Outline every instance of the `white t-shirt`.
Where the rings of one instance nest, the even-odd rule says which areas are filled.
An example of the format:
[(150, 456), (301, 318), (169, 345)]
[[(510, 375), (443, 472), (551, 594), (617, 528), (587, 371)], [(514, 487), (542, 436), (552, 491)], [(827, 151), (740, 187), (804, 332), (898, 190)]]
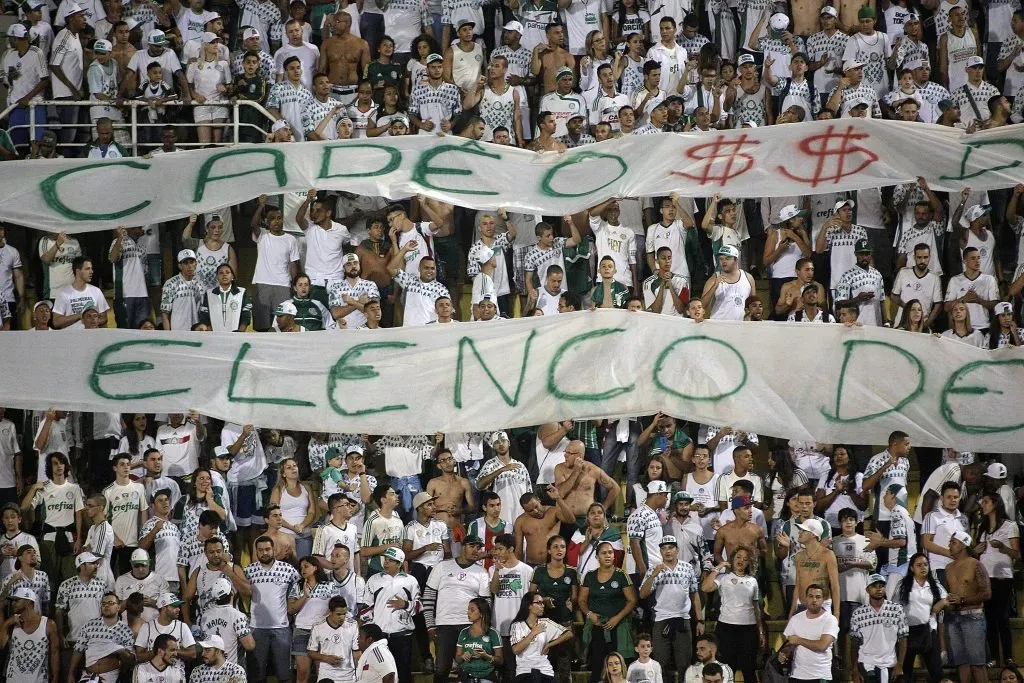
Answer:
[(262, 284), (289, 287), (291, 282), (290, 269), (290, 263), (299, 261), (299, 255), (298, 242), (294, 236), (287, 233), (275, 235), (265, 229), (261, 229), (257, 244), (257, 261), (252, 280), (253, 284)]
[[(554, 676), (553, 668), (547, 655), (543, 653), (545, 646), (565, 632), (566, 628), (548, 619), (542, 618), (537, 622), (544, 627), (544, 632), (533, 640), (522, 653), (515, 655), (516, 663), (516, 676), (530, 674), (532, 670), (536, 669), (542, 674), (549, 676)], [(519, 621), (511, 625), (510, 632), (510, 642), (514, 645), (527, 637), (532, 629), (525, 621)]]
[(175, 428), (168, 424), (159, 427), (156, 435), (157, 447), (163, 456), (164, 462), (164, 473), (168, 476), (182, 476), (189, 475), (198, 468), (198, 460), (200, 445), (195, 424), (187, 421)]
[[(1013, 563), (1009, 555), (991, 545), (987, 545), (979, 560), (986, 570), (990, 578), (1007, 579), (1014, 579)], [(978, 534), (978, 542), (1000, 541), (1009, 549), (1011, 540), (1020, 536), (1018, 526), (1013, 520), (1004, 520), (1002, 524), (994, 533), (990, 534), (985, 530)]]
[[(952, 535), (956, 530), (968, 531), (967, 518), (958, 509), (953, 515), (941, 508), (925, 515), (921, 530), (922, 539), (925, 534), (932, 534), (934, 544), (946, 548)], [(928, 551), (929, 566), (933, 570), (943, 569), (953, 560), (949, 557)]]
[(251, 618), (253, 628), (287, 628), (289, 624), (287, 609), (287, 601), (289, 597), (298, 598), (297, 584), (301, 580), (297, 570), (291, 565), (285, 562), (276, 560), (268, 567), (259, 562), (255, 562), (247, 566), (243, 572), (252, 585)]
[(760, 599), (760, 593), (756, 578), (749, 575), (739, 575), (729, 572), (715, 577), (714, 582), (718, 586), (721, 599), (721, 613), (718, 621), (726, 624), (735, 625), (751, 625), (756, 624), (756, 613)]
[[(154, 540), (153, 549), (155, 560), (154, 573), (158, 574), (170, 583), (180, 581), (177, 569), (177, 559), (181, 541), (181, 531), (174, 523), (163, 519), (165, 523), (157, 533)], [(153, 516), (148, 519), (140, 532), (140, 538), (149, 534), (161, 520), (159, 517)]]
[(387, 640), (381, 640), (376, 642), (361, 655), (356, 667), (356, 683), (381, 683), (386, 675), (391, 674), (397, 677), (397, 667), (393, 656), (387, 646)]
[[(874, 566), (877, 561), (875, 554), (864, 550), (867, 540), (863, 535), (855, 534), (851, 536), (834, 536), (832, 540), (832, 546), (841, 569), (844, 562), (853, 562), (868, 561)], [(866, 605), (868, 598), (866, 590), (869, 570), (861, 568), (853, 568), (845, 571), (840, 571), (839, 578), (841, 600), (845, 602), (859, 602)]]
[(308, 649), (323, 655), (333, 655), (339, 657), (341, 661), (339, 665), (333, 665), (321, 662), (319, 666), (318, 678), (323, 678), (344, 683), (350, 683), (355, 680), (355, 666), (353, 652), (358, 650), (357, 638), (358, 632), (357, 621), (347, 618), (338, 628), (333, 627), (325, 620), (313, 626), (309, 636)]
[(327, 230), (309, 220), (305, 234), (307, 243), (305, 262), (305, 271), (314, 283), (321, 284), (319, 280), (339, 280), (344, 277), (342, 260), (343, 252), (343, 245), (347, 243), (357, 245), (351, 236), (347, 227), (339, 223), (332, 221), (331, 228)]
[[(942, 301), (941, 278), (930, 270), (922, 277), (918, 277), (912, 267), (905, 267), (898, 272), (892, 290), (892, 294), (899, 297), (905, 305), (908, 301), (916, 299), (921, 303), (924, 316), (927, 317), (930, 313), (934, 304)], [(896, 314), (894, 325), (899, 325), (905, 310), (901, 307)]]
[[(81, 314), (88, 306), (94, 306), (99, 313), (107, 313), (109, 307), (101, 290), (88, 283), (83, 290), (76, 290), (73, 285), (63, 288), (59, 293), (56, 299), (53, 310), (54, 314), (69, 315)], [(63, 329), (84, 329), (83, 321), (79, 320)]]
[(605, 256), (609, 256), (614, 260), (616, 268), (614, 280), (630, 289), (633, 285), (632, 271), (629, 266), (637, 264), (635, 234), (630, 228), (621, 225), (613, 226), (597, 216), (591, 216), (588, 221), (594, 234), (598, 264)]
[[(72, 33), (65, 27), (55, 37), (50, 60), (51, 71), (53, 66), (59, 66), (67, 80), (78, 89), (82, 90), (84, 70), (83, 49), (79, 36)], [(54, 76), (51, 80), (53, 98), (72, 98), (73, 94), (60, 78)]]
[(477, 597), (490, 597), (489, 575), (483, 567), (475, 563), (462, 568), (454, 558), (442, 562), (431, 571), (428, 577), (426, 586), (437, 591), (439, 598), (436, 604), (435, 623), (440, 626), (447, 625), (462, 625), (468, 623), (466, 612), (470, 599)]
[[(790, 677), (800, 679), (814, 679), (831, 680), (832, 649), (828, 648), (823, 652), (816, 652), (804, 646), (797, 646), (793, 651)], [(807, 611), (803, 611), (791, 617), (784, 630), (784, 636), (788, 637), (794, 635), (810, 640), (815, 641), (827, 635), (837, 638), (839, 633), (839, 622), (830, 612), (822, 611), (817, 618), (810, 618)]]
[[(945, 302), (953, 301), (962, 297), (969, 291), (975, 291), (979, 299), (990, 301), (999, 299), (999, 291), (998, 284), (994, 277), (980, 272), (972, 281), (965, 274), (961, 273), (950, 278), (946, 291)], [(989, 327), (990, 319), (988, 309), (978, 303), (967, 303), (971, 326), (975, 329), (981, 330)]]
[(522, 598), (530, 589), (530, 585), (533, 575), (533, 568), (524, 562), (517, 562), (515, 567), (498, 570), (494, 564), (489, 570), (492, 577), (497, 570), (499, 575), (497, 592), (494, 593), (494, 622), (493, 626), (503, 637), (509, 637), (512, 622), (519, 609)]
[(0, 69), (6, 76), (13, 68), (17, 76), (16, 81), (7, 84), (11, 88), (8, 94), (8, 102), (13, 103), (28, 95), (42, 79), (50, 77), (49, 69), (46, 62), (46, 57), (38, 47), (29, 46), (24, 55), (19, 55), (17, 50), (13, 48), (7, 50), (0, 61)]

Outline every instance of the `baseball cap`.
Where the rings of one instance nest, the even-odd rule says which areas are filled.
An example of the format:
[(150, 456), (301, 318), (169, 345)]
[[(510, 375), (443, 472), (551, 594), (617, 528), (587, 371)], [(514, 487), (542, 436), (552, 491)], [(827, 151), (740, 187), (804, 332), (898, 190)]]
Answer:
[(424, 492), (419, 492), (414, 496), (413, 501), (413, 505), (414, 509), (418, 508), (427, 502), (431, 501), (436, 500), (436, 496), (432, 496), (430, 493)]
[(475, 21), (468, 19), (463, 19), (457, 22), (457, 30), (459, 30), (463, 27), (468, 25), (475, 27)]
[(81, 553), (76, 556), (75, 563), (76, 568), (80, 567), (82, 564), (99, 562), (102, 558), (90, 552), (86, 551)]
[(797, 52), (792, 54), (791, 61), (795, 59), (802, 59), (806, 63), (810, 61), (808, 58), (806, 53), (802, 51)]
[(187, 260), (197, 260), (196, 254), (193, 250), (189, 249), (183, 249), (178, 252), (177, 257), (177, 262), (181, 263)]
[(736, 496), (731, 499), (730, 505), (730, 509), (734, 510), (752, 505), (752, 500), (750, 496), (746, 495)]
[(343, 264), (354, 263), (359, 263), (359, 258), (357, 254), (353, 253), (349, 253), (344, 255), (342, 260)]
[(297, 315), (297, 310), (294, 304), (288, 300), (278, 305), (275, 311), (275, 316), (281, 316), (288, 315), (293, 316)]
[(965, 531), (961, 529), (957, 529), (952, 533), (950, 537), (950, 541), (955, 539), (964, 545), (968, 547), (972, 546), (972, 539), (970, 535)]
[(272, 124), (271, 129), (271, 133), (287, 128), (288, 126), (287, 122), (283, 119), (278, 119)]
[(732, 245), (722, 245), (717, 252), (719, 256), (726, 256), (735, 258), (739, 258), (740, 254), (738, 249)]
[(22, 39), (28, 37), (28, 29), (24, 24), (16, 23), (10, 26), (7, 31), (7, 36), (11, 38)]
[[(577, 118), (585, 118), (585, 113), (578, 111), (576, 112), (570, 113), (569, 118), (566, 120), (571, 120)], [(663, 101), (654, 106), (665, 106), (668, 104), (664, 101)]]
[(855, 202), (851, 199), (847, 199), (843, 200), (840, 200), (836, 202), (833, 208), (833, 212), (837, 212), (843, 207), (848, 205), (852, 210), (855, 206)]
[(1007, 470), (1004, 464), (996, 462), (993, 462), (988, 465), (984, 476), (995, 479), (1002, 479), (1007, 477)]
[(676, 502), (683, 500), (691, 501), (694, 499), (692, 494), (684, 490), (682, 490), (675, 493), (673, 497), (673, 501)]
[(855, 244), (855, 253), (870, 253), (873, 251), (867, 239), (858, 239)]
[(490, 442), (492, 446), (496, 443), (500, 441), (509, 441), (509, 438), (506, 432), (502, 431), (497, 431), (492, 434), (490, 438)]
[(81, 13), (87, 10), (75, 2), (71, 2), (68, 6), (66, 16), (70, 16), (76, 14)]
[(148, 553), (145, 549), (137, 548), (131, 553), (131, 565), (141, 565), (143, 564), (148, 565), (150, 562), (150, 558)]
[(224, 652), (225, 646), (223, 639), (218, 635), (214, 634), (199, 642), (198, 645), (204, 649), (218, 649)]
[(876, 583), (886, 583), (886, 578), (877, 573), (873, 573), (868, 576), (867, 583), (868, 587), (869, 586)]
[(796, 526), (800, 529), (806, 531), (815, 535), (815, 537), (820, 538), (822, 534), (823, 530), (822, 522), (814, 518), (810, 518), (801, 523), (797, 523)]
[(21, 599), (26, 600), (30, 600), (34, 602), (37, 600), (36, 592), (26, 586), (20, 586), (11, 591), (8, 597), (9, 600), (16, 600)]
[(156, 604), (158, 609), (161, 609), (168, 606), (178, 606), (184, 603), (178, 596), (173, 593), (165, 592), (158, 597)]
[(821, 9), (819, 15), (828, 15), (834, 17), (838, 17), (838, 12), (836, 8), (832, 6), (828, 5), (824, 5)]
[(482, 264), (486, 264), (494, 255), (494, 250), (485, 246), (479, 252), (476, 259), (478, 263)]
[(1005, 313), (1013, 313), (1013, 305), (1009, 302), (1000, 302), (995, 305), (993, 310), (994, 314), (999, 315)]
[(991, 212), (991, 206), (976, 204), (967, 209), (962, 216), (960, 222), (963, 227), (969, 227), (972, 222)]
[(967, 59), (966, 63), (965, 68), (968, 69), (980, 66), (984, 66), (985, 62), (983, 58), (977, 55), (972, 55)]
[(112, 50), (113, 46), (110, 41), (103, 39), (99, 39), (94, 42), (93, 47), (93, 52), (99, 54), (109, 54)]
[(904, 18), (904, 26), (910, 23), (915, 22), (921, 22), (920, 16), (915, 12), (911, 12)]
[(391, 116), (390, 124), (399, 123), (403, 123), (407, 128), (409, 125), (409, 120), (407, 116), (401, 113), (398, 113)]
[(479, 536), (473, 535), (469, 535), (464, 538), (463, 543), (464, 545), (468, 545), (485, 546), (484, 542), (480, 538)]
[(853, 69), (860, 68), (864, 66), (863, 62), (851, 59), (844, 61), (843, 66), (843, 71), (845, 72)]
[(336, 446), (332, 446), (326, 451), (325, 456), (325, 461), (329, 462), (331, 460), (335, 458), (342, 458), (343, 456), (341, 449)]
[(666, 545), (678, 545), (676, 537), (672, 535), (664, 535), (662, 539), (659, 543), (659, 547)]
[(565, 76), (573, 77), (573, 71), (570, 67), (562, 66), (556, 72), (556, 80), (560, 79)]
[(862, 6), (858, 11), (858, 20), (869, 18), (875, 18), (875, 12), (873, 8), (869, 6)]
[(513, 31), (517, 32), (521, 34), (524, 32), (524, 27), (519, 21), (513, 20), (508, 22), (503, 26), (504, 30)]
[(943, 99), (936, 104), (940, 112), (944, 113), (955, 106), (956, 106), (952, 100), (948, 99)]
[(168, 40), (165, 33), (161, 30), (155, 29), (148, 34), (148, 43), (151, 45), (164, 46), (168, 44)]
[[(43, 299), (35, 303), (33, 307), (33, 312), (41, 306), (46, 306), (52, 309), (53, 305), (51, 301), (47, 299)], [(44, 136), (45, 138), (45, 133)], [(20, 507), (19, 510), (20, 512)]]
[(232, 588), (230, 581), (226, 578), (222, 577), (215, 581), (209, 590), (210, 599), (216, 600), (231, 594)]
[(401, 549), (394, 547), (390, 547), (383, 553), (383, 557), (400, 563), (405, 561), (405, 553)]
[(29, 10), (33, 10), (40, 9), (46, 4), (45, 0), (30, 0), (26, 3)]
[[(124, 20), (130, 32), (131, 31), (138, 27), (140, 23), (135, 19), (130, 17)], [(39, 2), (39, 0), (32, 0), (35, 2)], [(40, 6), (45, 3), (40, 2)]]
[(668, 493), (668, 486), (666, 482), (661, 480), (652, 480), (647, 487), (647, 496)]
[(208, 31), (203, 33), (201, 37), (201, 43), (206, 44), (212, 43), (219, 39), (219, 36), (212, 32)]
[(349, 444), (345, 450), (345, 455), (356, 453), (360, 455), (364, 455), (364, 450), (362, 446), (358, 444)]
[(436, 62), (443, 62), (443, 58), (440, 54), (436, 53), (432, 53), (427, 56), (426, 60), (426, 64), (430, 64)]
[(787, 204), (780, 209), (779, 214), (779, 221), (782, 222), (798, 216), (806, 216), (808, 211), (799, 209), (795, 204)]
[(737, 62), (737, 66), (741, 66), (745, 64), (754, 64), (755, 62), (753, 55), (747, 54), (743, 54), (739, 56)]
[(243, 40), (247, 40), (254, 37), (260, 37), (261, 35), (259, 31), (254, 28), (250, 27), (243, 30), (242, 36)]
[(778, 12), (771, 15), (769, 22), (771, 28), (777, 31), (784, 31), (789, 25), (789, 18), (785, 13)]
[(216, 446), (213, 451), (215, 459), (226, 458), (231, 458), (232, 454), (227, 446)]
[(898, 498), (906, 496), (906, 490), (903, 485), (897, 483), (893, 483), (886, 487), (885, 492), (893, 495)]
[(666, 105), (673, 102), (678, 102), (681, 104), (685, 104), (685, 99), (681, 94), (676, 93), (668, 96), (662, 101)]

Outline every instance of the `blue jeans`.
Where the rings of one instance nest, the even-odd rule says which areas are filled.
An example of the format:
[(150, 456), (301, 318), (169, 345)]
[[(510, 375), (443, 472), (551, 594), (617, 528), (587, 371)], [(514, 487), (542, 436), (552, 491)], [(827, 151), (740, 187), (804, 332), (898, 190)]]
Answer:
[(250, 677), (254, 680), (261, 681), (267, 680), (268, 658), (272, 656), (277, 680), (282, 682), (290, 681), (292, 677), (291, 666), (291, 630), (285, 627), (267, 629), (253, 628), (252, 633), (256, 646), (249, 656)]
[(626, 465), (627, 485), (630, 489), (638, 480), (640, 468), (639, 457), (638, 438), (641, 432), (639, 422), (631, 420), (629, 424), (629, 441), (622, 443), (617, 441), (614, 429), (610, 430), (606, 436), (603, 448), (603, 456), (600, 465), (602, 469), (612, 477), (619, 457), (624, 449), (626, 456)]
[(418, 474), (405, 477), (392, 477), (390, 481), (390, 486), (398, 495), (400, 499), (400, 507), (399, 514), (403, 521), (407, 523), (411, 521), (414, 511), (412, 503), (414, 496), (423, 490)]
[(150, 299), (147, 297), (126, 297), (115, 300), (114, 310), (117, 327), (124, 329), (137, 329), (142, 321), (149, 318), (150, 310)]
[(366, 40), (369, 46), (372, 59), (376, 59), (378, 55), (378, 44), (381, 38), (385, 34), (384, 15), (381, 13), (373, 13), (363, 12), (360, 16), (360, 32), (362, 39)]
[(945, 619), (947, 634), (949, 665), (957, 665), (984, 666), (986, 662), (986, 621), (982, 610), (978, 609), (973, 613), (967, 614), (947, 613)]
[[(10, 135), (12, 141), (16, 146), (27, 145), (31, 136), (31, 140), (39, 140), (45, 130), (47, 118), (45, 106), (37, 105), (33, 107), (18, 107), (11, 112), (9, 117)], [(18, 126), (28, 126), (30, 119), (30, 109), (35, 109), (35, 128), (33, 132), (28, 128), (14, 128)]]

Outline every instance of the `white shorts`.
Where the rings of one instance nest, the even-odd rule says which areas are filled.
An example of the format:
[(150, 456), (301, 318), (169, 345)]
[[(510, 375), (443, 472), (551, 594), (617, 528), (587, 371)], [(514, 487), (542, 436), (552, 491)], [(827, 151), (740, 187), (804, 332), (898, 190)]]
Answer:
[(197, 123), (206, 122), (214, 120), (227, 120), (229, 113), (229, 109), (223, 106), (207, 105), (202, 105), (194, 107), (194, 121)]

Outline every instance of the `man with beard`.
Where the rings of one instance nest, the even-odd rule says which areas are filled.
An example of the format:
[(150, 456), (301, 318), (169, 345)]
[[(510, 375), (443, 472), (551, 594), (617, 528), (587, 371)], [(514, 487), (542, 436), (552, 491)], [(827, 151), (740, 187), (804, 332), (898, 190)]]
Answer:
[(712, 319), (733, 320), (742, 320), (744, 316), (744, 308), (746, 300), (755, 290), (755, 284), (752, 276), (739, 267), (739, 250), (734, 246), (724, 243), (718, 250), (720, 271), (707, 280), (701, 299), (704, 308), (710, 310)]
[(480, 491), (490, 490), (501, 498), (501, 511), (500, 516), (506, 525), (512, 525), (523, 511), (520, 501), (523, 495), (532, 492), (532, 480), (525, 465), (511, 456), (509, 438), (505, 432), (499, 431), (491, 435), (490, 442), (494, 456), (483, 464), (478, 474), (477, 487)]
[(344, 279), (332, 281), (328, 286), (327, 293), (332, 316), (336, 322), (344, 320), (346, 329), (358, 329), (366, 323), (365, 307), (372, 300), (379, 301), (381, 297), (378, 286), (373, 281), (361, 278), (361, 265), (358, 255), (349, 253), (342, 257)]
[(472, 488), (468, 479), (457, 474), (454, 456), (450, 450), (444, 449), (436, 455), (436, 463), (442, 474), (430, 480), (427, 485), (426, 492), (436, 500), (433, 505), (436, 511), (436, 518), (442, 522), (446, 523), (451, 530), (463, 524), (463, 514), (474, 509)]
[(23, 586), (14, 590), (9, 597), (12, 616), (0, 625), (0, 650), (10, 645), (10, 655), (6, 669), (6, 681), (57, 681), (60, 669), (60, 656), (58, 632), (55, 622), (41, 615), (36, 605), (37, 597), (33, 591)]
[(855, 250), (856, 256), (856, 265), (848, 270), (841, 276), (836, 288), (836, 309), (851, 305), (859, 306), (860, 313), (858, 317), (859, 322), (866, 325), (890, 325), (888, 308), (881, 303), (885, 297), (884, 281), (880, 273), (873, 266), (872, 250), (867, 240), (862, 239), (857, 242)]

